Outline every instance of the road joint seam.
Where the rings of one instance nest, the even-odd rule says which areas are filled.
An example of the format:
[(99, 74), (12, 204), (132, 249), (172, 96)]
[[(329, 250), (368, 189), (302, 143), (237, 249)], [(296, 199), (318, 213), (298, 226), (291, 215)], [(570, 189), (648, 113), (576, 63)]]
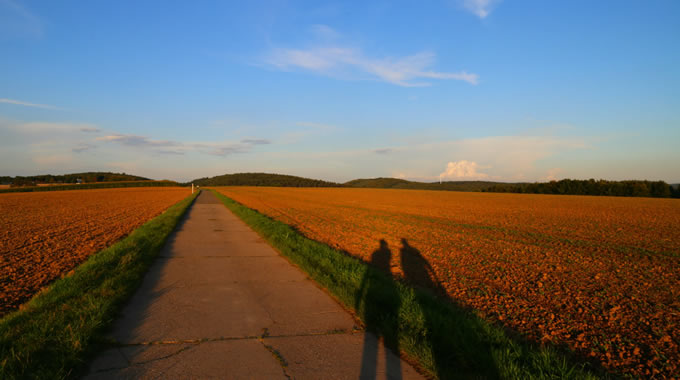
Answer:
[(189, 339), (155, 341), (131, 343), (115, 343), (115, 347), (129, 347), (142, 346), (165, 345), (191, 344), (196, 345), (204, 343), (227, 341), (247, 340), (270, 339), (282, 338), (303, 337), (330, 336), (335, 335), (351, 335), (364, 332), (363, 330), (356, 328), (351, 330), (343, 329), (337, 329), (320, 332), (303, 333), (293, 334), (283, 334), (271, 335), (267, 332), (260, 335), (253, 335), (211, 338)]

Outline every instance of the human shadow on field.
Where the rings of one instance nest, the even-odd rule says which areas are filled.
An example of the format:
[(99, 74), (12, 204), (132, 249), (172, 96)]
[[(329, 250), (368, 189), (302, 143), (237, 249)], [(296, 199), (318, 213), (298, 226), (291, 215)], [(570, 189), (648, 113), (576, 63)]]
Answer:
[(445, 288), (439, 281), (430, 263), (424, 258), (419, 250), (410, 245), (407, 239), (402, 238), (400, 252), (403, 277), (405, 281), (416, 288), (414, 294), (416, 302), (422, 311), (422, 320), (418, 321), (419, 317), (410, 319), (414, 325), (401, 327), (421, 330), (421, 337), (431, 353), (431, 366), (438, 379), (463, 378), (499, 378), (497, 366), (488, 344), (483, 337), (484, 330), (479, 319), (464, 312), (462, 308), (448, 296)]
[[(367, 269), (362, 279), (360, 287), (355, 299), (355, 310), (361, 310), (363, 300), (363, 314), (367, 332), (364, 337), (360, 379), (375, 379), (377, 374), (378, 352), (380, 344), (379, 338), (382, 337), (385, 345), (385, 357), (386, 373), (389, 379), (398, 380), (402, 378), (401, 360), (398, 355), (399, 351), (399, 343), (398, 334), (399, 330), (398, 315), (401, 301), (399, 291), (393, 286), (384, 286), (387, 284), (379, 278), (382, 274)], [(392, 254), (386, 241), (381, 239), (379, 248), (372, 253), (370, 264), (382, 272), (389, 274)], [(394, 350), (397, 354), (390, 353), (389, 349)]]

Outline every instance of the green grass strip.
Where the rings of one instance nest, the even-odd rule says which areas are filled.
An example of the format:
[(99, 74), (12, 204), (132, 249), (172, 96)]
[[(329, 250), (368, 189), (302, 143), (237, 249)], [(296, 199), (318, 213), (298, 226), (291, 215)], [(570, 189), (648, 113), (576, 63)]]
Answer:
[(582, 362), (565, 350), (537, 345), (517, 337), (512, 337), (501, 327), (487, 322), (470, 312), (426, 290), (409, 286), (364, 262), (316, 241), (308, 239), (291, 227), (248, 208), (213, 190), (212, 191), (227, 207), (279, 251), (306, 272), (310, 277), (329, 291), (349, 309), (354, 310), (368, 328), (384, 338), (385, 343), (416, 360), (425, 371), (434, 378), (445, 379), (469, 378), (544, 379), (591, 379), (611, 376), (591, 364)]
[(143, 225), (119, 242), (91, 256), (70, 275), (56, 281), (44, 291), (36, 295), (21, 309), (7, 315), (0, 320), (0, 379), (52, 379), (73, 378), (79, 376), (102, 343), (106, 343), (105, 332), (115, 319), (120, 309), (139, 286), (148, 269), (160, 251), (168, 237), (199, 192), (167, 208), (165, 212)]

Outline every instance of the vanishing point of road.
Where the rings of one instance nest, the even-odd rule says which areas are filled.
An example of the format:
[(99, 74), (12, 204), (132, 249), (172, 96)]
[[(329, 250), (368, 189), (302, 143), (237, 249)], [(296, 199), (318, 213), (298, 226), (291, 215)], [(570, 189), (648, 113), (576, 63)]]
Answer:
[(102, 353), (91, 363), (87, 379), (147, 378), (172, 379), (183, 378), (258, 379), (415, 379), (422, 378), (412, 367), (389, 350), (373, 335), (358, 328), (352, 316), (297, 268), (292, 265), (235, 216), (209, 191), (202, 191), (169, 239), (138, 290), (123, 310), (110, 335), (118, 344)]

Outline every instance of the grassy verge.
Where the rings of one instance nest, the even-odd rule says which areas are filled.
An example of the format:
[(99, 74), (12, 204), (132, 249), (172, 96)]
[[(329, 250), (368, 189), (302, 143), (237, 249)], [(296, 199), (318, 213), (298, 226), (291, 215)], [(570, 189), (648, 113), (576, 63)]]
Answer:
[(509, 335), (504, 329), (485, 321), (468, 311), (423, 289), (416, 289), (396, 280), (374, 267), (318, 242), (306, 238), (289, 226), (269, 218), (236, 202), (213, 190), (216, 196), (233, 212), (283, 254), (305, 271), (318, 283), (327, 289), (348, 308), (354, 310), (368, 328), (383, 337), (387, 344), (416, 360), (432, 377), (441, 379), (462, 378), (590, 379), (608, 376), (599, 369), (574, 359), (569, 353), (550, 347), (542, 347)]
[(111, 324), (120, 308), (140, 284), (143, 277), (166, 240), (198, 193), (172, 206), (162, 214), (148, 222), (114, 245), (91, 256), (70, 275), (56, 281), (48, 288), (37, 295), (21, 309), (5, 316), (0, 321), (0, 379), (21, 379), (25, 378), (54, 379), (76, 377), (97, 349), (99, 344), (105, 342), (104, 332)]

